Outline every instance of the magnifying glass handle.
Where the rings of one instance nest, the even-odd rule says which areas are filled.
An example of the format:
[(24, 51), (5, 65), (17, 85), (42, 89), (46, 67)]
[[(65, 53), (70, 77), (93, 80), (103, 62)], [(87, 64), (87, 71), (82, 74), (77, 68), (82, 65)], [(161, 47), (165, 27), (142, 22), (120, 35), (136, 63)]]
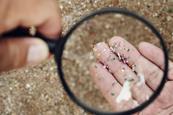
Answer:
[(14, 30), (4, 33), (0, 35), (0, 40), (5, 39), (9, 39), (17, 37), (19, 38), (22, 37), (37, 37), (41, 39), (46, 42), (49, 48), (50, 53), (54, 53), (55, 51), (56, 42), (57, 44), (58, 40), (56, 40), (50, 39), (41, 34), (42, 33), (36, 32), (35, 35), (32, 35), (30, 34), (28, 29), (19, 27), (20, 28), (17, 28)]

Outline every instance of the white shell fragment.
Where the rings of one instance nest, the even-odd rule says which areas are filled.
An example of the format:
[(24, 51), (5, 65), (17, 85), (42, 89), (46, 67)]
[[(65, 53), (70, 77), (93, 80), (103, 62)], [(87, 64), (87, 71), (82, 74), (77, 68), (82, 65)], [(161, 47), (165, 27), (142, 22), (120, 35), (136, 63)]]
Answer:
[(115, 52), (113, 47), (110, 47), (110, 50), (113, 52)]
[(116, 98), (116, 102), (119, 103), (122, 101), (129, 101), (127, 100), (131, 99), (132, 96), (131, 91), (131, 82), (127, 80), (126, 80), (123, 85), (122, 89), (118, 97)]
[(122, 59), (120, 53), (117, 53), (119, 61), (120, 60)]
[(139, 104), (137, 101), (133, 100), (134, 107), (138, 106)]
[(139, 83), (138, 81), (137, 86), (140, 86), (145, 83), (145, 79), (143, 74), (138, 74), (139, 78)]

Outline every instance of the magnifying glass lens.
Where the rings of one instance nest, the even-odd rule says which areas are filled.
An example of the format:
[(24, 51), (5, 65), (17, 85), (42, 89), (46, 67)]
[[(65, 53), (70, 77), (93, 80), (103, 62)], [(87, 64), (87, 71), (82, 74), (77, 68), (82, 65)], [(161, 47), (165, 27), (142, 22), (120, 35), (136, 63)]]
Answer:
[(119, 112), (132, 109), (147, 101), (153, 94), (160, 84), (163, 77), (163, 70), (154, 62), (152, 52), (156, 51), (154, 45), (161, 48), (159, 39), (151, 32), (149, 28), (137, 20), (120, 14), (108, 13), (109, 14), (98, 15), (90, 19), (83, 22), (72, 34), (68, 39), (63, 52), (62, 59), (62, 68), (64, 73), (64, 77), (69, 87), (76, 97), (81, 101), (91, 108), (94, 109), (105, 112)]

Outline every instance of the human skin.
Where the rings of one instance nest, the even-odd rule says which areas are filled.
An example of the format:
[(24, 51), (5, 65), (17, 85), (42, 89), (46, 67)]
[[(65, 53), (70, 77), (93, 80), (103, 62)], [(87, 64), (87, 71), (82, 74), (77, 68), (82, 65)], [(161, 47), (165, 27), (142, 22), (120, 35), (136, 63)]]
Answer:
[[(36, 27), (37, 31), (38, 31), (49, 38), (53, 39), (57, 38), (61, 31), (61, 26), (60, 11), (57, 7), (57, 1), (55, 0), (0, 0), (0, 35), (3, 33), (16, 28), (20, 26), (27, 28), (31, 27), (32, 26)], [(22, 67), (28, 65), (33, 65), (37, 64), (41, 62), (49, 57), (49, 51), (47, 45), (41, 39), (29, 37), (24, 37), (26, 38), (11, 38), (7, 40), (2, 40), (2, 38), (0, 38), (0, 72), (9, 70)]]
[[(94, 53), (98, 61), (91, 66), (90, 72), (93, 79), (95, 83), (111, 106), (115, 111), (128, 109), (135, 106), (136, 102), (139, 104), (145, 101), (153, 92), (157, 87), (161, 79), (163, 74), (164, 64), (164, 60), (162, 50), (155, 46), (151, 44), (146, 42), (142, 42), (138, 45), (138, 49), (137, 49), (127, 41), (125, 39), (116, 36), (110, 39), (108, 43), (103, 42), (97, 43), (94, 47)], [(168, 79), (163, 90), (157, 99), (148, 107), (138, 114), (143, 115), (167, 115), (173, 112), (173, 97), (172, 93), (173, 85), (173, 63), (169, 60), (169, 72)], [(123, 101), (119, 103), (116, 102), (116, 99), (120, 92), (125, 79), (130, 75), (133, 79), (131, 90), (132, 94), (132, 98), (127, 101)], [(137, 79), (139, 72), (143, 74), (145, 78), (145, 83), (139, 86), (137, 84)], [(118, 57), (119, 54), (128, 59), (125, 63), (119, 60)], [(134, 70), (133, 65), (135, 65), (135, 72)], [(118, 44), (118, 48), (114, 46)], [(106, 69), (104, 65), (108, 66)], [(112, 50), (113, 46), (115, 48)]]

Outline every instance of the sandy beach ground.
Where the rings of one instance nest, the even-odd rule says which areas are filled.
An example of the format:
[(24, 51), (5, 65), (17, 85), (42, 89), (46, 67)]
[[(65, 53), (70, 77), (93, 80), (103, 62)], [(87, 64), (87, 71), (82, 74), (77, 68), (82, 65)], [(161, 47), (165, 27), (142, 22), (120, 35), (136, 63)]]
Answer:
[[(53, 58), (47, 60), (41, 64), (33, 67), (28, 67), (17, 70), (13, 70), (9, 72), (3, 73), (0, 74), (0, 115), (89, 115), (86, 112), (74, 104), (68, 97), (64, 91), (58, 77), (56, 69), (56, 65)], [(57, 6), (59, 5), (62, 13), (63, 25), (63, 34), (78, 20), (84, 15), (89, 13), (97, 9), (105, 7), (115, 7), (126, 8), (146, 17), (149, 20), (155, 25), (164, 37), (168, 47), (170, 59), (173, 60), (173, 0), (61, 0), (57, 1)]]

